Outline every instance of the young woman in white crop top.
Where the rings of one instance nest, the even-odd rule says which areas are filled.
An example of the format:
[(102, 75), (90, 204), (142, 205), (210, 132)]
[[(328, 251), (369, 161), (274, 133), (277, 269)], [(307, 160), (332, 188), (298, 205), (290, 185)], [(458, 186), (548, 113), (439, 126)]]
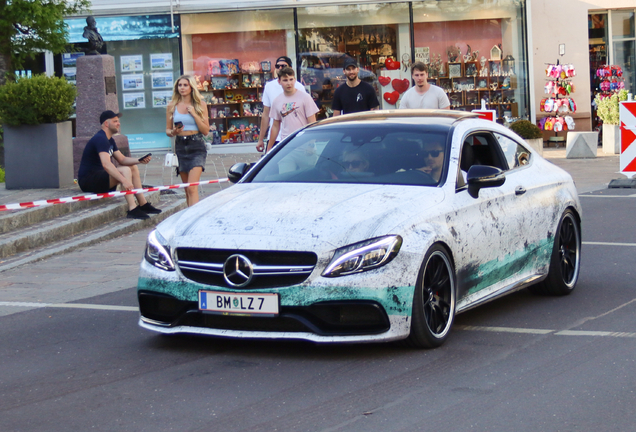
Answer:
[[(184, 183), (198, 182), (205, 167), (207, 152), (202, 136), (209, 134), (209, 122), (207, 106), (197, 88), (193, 76), (183, 75), (175, 82), (172, 99), (167, 108), (167, 123), (166, 134), (170, 137), (176, 137), (175, 149), (179, 162), (177, 171)], [(197, 186), (186, 187), (186, 198), (188, 206), (195, 204), (199, 199)], [(177, 122), (183, 123), (180, 127), (174, 127)]]

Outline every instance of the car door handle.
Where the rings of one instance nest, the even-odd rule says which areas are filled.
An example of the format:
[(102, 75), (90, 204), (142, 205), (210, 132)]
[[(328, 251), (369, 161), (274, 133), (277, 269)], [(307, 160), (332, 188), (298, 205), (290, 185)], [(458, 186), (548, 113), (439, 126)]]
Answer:
[(526, 193), (526, 189), (524, 187), (520, 186), (518, 186), (515, 190), (515, 195), (522, 195)]

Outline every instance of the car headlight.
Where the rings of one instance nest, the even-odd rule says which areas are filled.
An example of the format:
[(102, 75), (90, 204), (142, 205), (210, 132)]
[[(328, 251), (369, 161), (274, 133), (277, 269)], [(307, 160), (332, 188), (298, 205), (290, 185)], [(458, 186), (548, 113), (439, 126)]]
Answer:
[(170, 248), (167, 246), (168, 242), (161, 236), (157, 230), (153, 230), (149, 235), (147, 241), (145, 253), (145, 259), (154, 266), (167, 271), (174, 271), (175, 269), (173, 261), (170, 252)]
[(336, 250), (333, 258), (322, 274), (325, 277), (338, 277), (374, 269), (384, 265), (391, 261), (398, 253), (402, 244), (402, 238), (398, 235), (389, 235), (368, 240), (340, 248)]

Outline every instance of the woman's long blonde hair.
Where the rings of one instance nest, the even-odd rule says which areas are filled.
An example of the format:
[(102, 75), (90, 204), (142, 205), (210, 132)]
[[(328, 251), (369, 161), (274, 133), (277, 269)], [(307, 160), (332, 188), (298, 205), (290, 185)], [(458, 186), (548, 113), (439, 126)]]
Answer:
[[(191, 95), (193, 105), (196, 113), (203, 119), (205, 119), (206, 112), (205, 114), (201, 107), (202, 97), (200, 93), (197, 88), (196, 82), (193, 76), (187, 75), (181, 75), (175, 82), (173, 88), (173, 95), (170, 104), (173, 108), (173, 110), (176, 109), (177, 104), (181, 102), (182, 98), (178, 90), (178, 86), (179, 82), (183, 79), (187, 80), (192, 90)], [(174, 110), (173, 115), (174, 117)]]

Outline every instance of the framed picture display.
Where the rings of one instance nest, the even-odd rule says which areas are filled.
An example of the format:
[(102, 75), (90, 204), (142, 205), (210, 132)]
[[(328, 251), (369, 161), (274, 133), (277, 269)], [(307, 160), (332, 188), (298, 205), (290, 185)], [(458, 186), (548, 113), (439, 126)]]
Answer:
[(121, 68), (121, 72), (139, 72), (143, 71), (143, 62), (142, 55), (133, 55), (129, 56), (120, 56)]
[(165, 108), (171, 100), (172, 96), (172, 91), (153, 91), (152, 94), (153, 99), (152, 104), (153, 108)]
[(152, 89), (169, 89), (173, 87), (174, 83), (173, 72), (153, 72), (151, 76), (152, 78)]
[(142, 74), (122, 74), (122, 87), (124, 91), (137, 90), (144, 90), (144, 79)]
[(426, 64), (430, 64), (430, 51), (429, 47), (416, 47), (415, 50), (415, 56), (414, 61), (420, 61)]
[(155, 53), (150, 55), (151, 70), (169, 70), (173, 69), (172, 53)]
[(270, 72), (271, 70), (271, 62), (269, 61), (262, 61), (261, 64), (261, 68), (263, 72)]
[(449, 62), (448, 65), (449, 78), (457, 78), (462, 76), (462, 64), (460, 63), (453, 63)]
[(145, 96), (143, 92), (139, 92), (137, 93), (123, 93), (123, 99), (124, 109), (142, 109), (146, 108), (145, 101)]

